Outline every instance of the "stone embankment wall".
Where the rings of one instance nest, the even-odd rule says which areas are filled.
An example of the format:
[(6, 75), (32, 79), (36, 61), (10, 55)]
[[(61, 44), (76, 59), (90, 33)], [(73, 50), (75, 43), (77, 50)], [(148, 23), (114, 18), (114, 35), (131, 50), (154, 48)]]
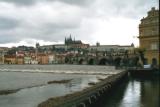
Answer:
[(78, 92), (72, 93), (74, 94), (69, 94), (61, 97), (51, 98), (46, 101), (41, 103), (41, 104), (38, 105), (38, 107), (87, 107), (91, 105), (93, 103), (94, 103), (101, 97), (110, 90), (116, 85), (118, 85), (119, 82), (126, 76), (127, 76), (127, 71), (126, 71), (116, 74), (113, 75), (103, 80), (102, 80), (96, 84), (91, 84), (94, 85), (90, 87)]

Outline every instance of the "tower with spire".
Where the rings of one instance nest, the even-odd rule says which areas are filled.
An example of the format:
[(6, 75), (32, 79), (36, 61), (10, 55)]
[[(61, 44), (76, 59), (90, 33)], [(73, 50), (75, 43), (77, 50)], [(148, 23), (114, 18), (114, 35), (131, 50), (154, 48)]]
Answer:
[(65, 36), (65, 45), (69, 45), (73, 43), (72, 37), (70, 33), (69, 39), (68, 37), (67, 39)]
[(81, 45), (84, 44), (80, 41), (82, 40), (75, 40), (75, 36), (73, 40), (72, 38), (72, 35), (70, 34), (71, 35), (67, 38), (66, 36), (65, 39), (65, 45), (74, 45), (72, 46), (77, 45)]

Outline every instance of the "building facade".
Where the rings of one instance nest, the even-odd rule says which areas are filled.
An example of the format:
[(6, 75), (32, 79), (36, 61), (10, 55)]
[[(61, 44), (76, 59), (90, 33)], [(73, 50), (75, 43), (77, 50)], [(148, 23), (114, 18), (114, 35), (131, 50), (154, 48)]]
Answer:
[(38, 57), (37, 61), (38, 59), (38, 64), (48, 64), (49, 60), (48, 54), (39, 53), (37, 57)]
[(147, 16), (142, 18), (141, 21), (141, 23), (139, 25), (139, 36), (140, 48), (145, 50), (144, 54), (144, 58), (145, 57), (148, 64), (152, 64), (155, 63), (159, 64), (159, 10), (158, 10), (153, 7), (152, 7), (150, 11), (149, 10)]
[(5, 57), (4, 56), (8, 53), (6, 52), (10, 49), (6, 47), (0, 47), (0, 64), (4, 64)]
[(133, 52), (134, 50), (134, 45), (130, 44), (132, 45), (119, 46), (121, 45), (94, 45), (89, 47), (88, 50), (90, 51), (94, 51), (107, 52), (105, 51), (110, 52), (123, 52), (121, 51), (125, 52), (126, 50), (130, 52)]
[(16, 55), (5, 55), (4, 58), (5, 56), (4, 63), (5, 64), (16, 64)]

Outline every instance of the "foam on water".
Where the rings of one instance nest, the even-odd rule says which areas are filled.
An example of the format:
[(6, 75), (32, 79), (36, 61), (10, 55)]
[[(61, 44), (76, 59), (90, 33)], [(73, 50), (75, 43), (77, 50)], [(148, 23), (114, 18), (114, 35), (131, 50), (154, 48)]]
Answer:
[(115, 67), (111, 66), (90, 66), (84, 65), (86, 66), (75, 65), (71, 67), (70, 66), (72, 65), (51, 65), (53, 66), (49, 65), (0, 65), (0, 71), (17, 72), (32, 72), (53, 73), (57, 73), (74, 74), (116, 74), (122, 71), (120, 70), (116, 70)]

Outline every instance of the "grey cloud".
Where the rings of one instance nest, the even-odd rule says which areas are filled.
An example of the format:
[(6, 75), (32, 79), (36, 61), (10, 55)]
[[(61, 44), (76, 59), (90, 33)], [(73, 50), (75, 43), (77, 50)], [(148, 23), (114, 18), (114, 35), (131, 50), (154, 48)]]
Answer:
[(80, 24), (77, 22), (76, 24), (75, 22), (71, 23), (63, 23), (59, 22), (57, 23), (47, 23), (43, 26), (46, 28), (57, 29), (61, 30), (59, 29), (72, 29), (80, 27)]
[(79, 25), (75, 24), (70, 25), (68, 24), (59, 24), (49, 23), (45, 23), (47, 24), (39, 25), (39, 27), (35, 27), (31, 26), (29, 27), (26, 25), (22, 25), (18, 27), (10, 32), (6, 32), (0, 35), (1, 38), (4, 38), (0, 40), (0, 43), (9, 42), (7, 43), (11, 42), (20, 41), (26, 39), (31, 39), (42, 40), (55, 42), (56, 41), (63, 41), (65, 36), (67, 36), (71, 33), (74, 34), (75, 30), (79, 28)]
[(38, 0), (0, 0), (1, 1), (11, 3), (13, 3), (17, 5), (29, 5), (33, 4)]
[(17, 42), (21, 39), (19, 37), (19, 39), (15, 36), (5, 33), (1, 33), (0, 36), (0, 44), (6, 43)]
[(1, 1), (11, 3), (13, 3), (17, 5), (32, 5), (38, 2), (53, 2), (57, 1), (65, 3), (72, 5), (78, 5), (83, 6), (84, 5), (88, 5), (94, 1), (96, 0), (0, 0)]
[[(2, 39), (0, 39), (0, 43), (2, 43), (6, 42), (6, 43), (24, 40), (25, 39), (37, 39), (49, 41), (62, 41), (69, 31), (69, 33), (72, 33), (75, 29), (79, 29), (80, 27), (80, 22), (79, 22), (81, 18), (79, 20), (80, 15), (75, 13), (74, 15), (78, 15), (76, 17), (71, 15), (70, 9), (66, 11), (68, 12), (69, 11), (70, 12), (69, 15), (65, 13), (66, 14), (60, 14), (57, 16), (50, 16), (53, 18), (48, 18), (40, 11), (34, 10), (35, 8), (32, 8), (35, 6), (27, 7), (27, 11), (25, 11), (31, 13), (32, 17), (30, 17), (30, 14), (25, 14), (21, 9), (21, 7), (16, 6), (15, 10), (13, 12), (8, 14), (13, 14), (16, 13), (16, 17), (14, 17), (16, 20), (13, 19), (13, 17), (9, 17), (6, 12), (6, 15), (4, 14), (1, 15), (9, 18), (0, 18), (0, 22), (2, 21), (0, 28), (4, 28), (0, 30), (0, 38), (4, 38)], [(5, 28), (5, 32), (1, 31)], [(36, 20), (40, 18), (42, 20)], [(39, 8), (37, 7), (36, 7), (37, 10)], [(49, 5), (51, 4), (46, 4)], [(3, 11), (5, 11), (4, 9)], [(8, 11), (7, 9), (6, 11)], [(46, 15), (48, 15), (47, 13)], [(39, 17), (40, 16), (42, 17)]]
[(6, 30), (4, 29), (9, 30), (7, 29), (12, 29), (18, 26), (19, 22), (16, 20), (4, 17), (0, 17), (0, 30)]
[(26, 30), (26, 34), (23, 35), (24, 39), (26, 37), (34, 39), (38, 39), (48, 41), (48, 40), (51, 41), (63, 41), (65, 36), (67, 36), (70, 34), (68, 33), (73, 33), (76, 29), (76, 27), (73, 28), (69, 27), (71, 28), (63, 26), (56, 27), (53, 25), (47, 25), (47, 26), (39, 28), (40, 29), (33, 29), (33, 30), (32, 32), (28, 34)]
[[(55, 0), (57, 1), (61, 1), (66, 3), (76, 5), (80, 5), (82, 6), (85, 5), (83, 6), (91, 4), (96, 0)], [(51, 1), (52, 0), (50, 0), (50, 1)]]
[(116, 0), (109, 0), (111, 1), (105, 0), (97, 0), (97, 4), (99, 5), (94, 5), (94, 7), (92, 7), (93, 12), (101, 11), (99, 12), (103, 13), (102, 15), (111, 17), (110, 16), (114, 17), (121, 16), (133, 18), (136, 19), (134, 18), (139, 18), (139, 16), (146, 14), (146, 13), (150, 7), (154, 6), (158, 7), (158, 2), (159, 4), (158, 0), (120, 0), (122, 1)]
[[(118, 15), (127, 17), (132, 18), (139, 20), (139, 16), (144, 16), (148, 10), (148, 8), (152, 8), (149, 6), (155, 6), (153, 5), (158, 4), (158, 0), (155, 0), (155, 2), (151, 2), (154, 0), (120, 0), (122, 1), (116, 0), (0, 0), (1, 1), (16, 4), (14, 13), (8, 13), (3, 10), (4, 16), (0, 18), (0, 43), (18, 42), (19, 41), (27, 39), (35, 39), (49, 41), (63, 41), (65, 36), (69, 36), (70, 33), (78, 39), (87, 40), (91, 40), (92, 36), (96, 31), (97, 24), (95, 24), (96, 19), (101, 20), (106, 20), (107, 17), (116, 18)], [(66, 10), (65, 5), (69, 6), (71, 9), (69, 9), (66, 14), (66, 11), (60, 11), (57, 9), (57, 13), (54, 13), (55, 10), (51, 7), (56, 5), (56, 3), (54, 4), (57, 1), (63, 3), (63, 8), (59, 7), (62, 6), (57, 7)], [(43, 6), (39, 8), (37, 4), (36, 6), (33, 4), (40, 2), (45, 2), (47, 1), (44, 6), (48, 5), (50, 7), (45, 10), (49, 9), (49, 12), (44, 12), (42, 8), (43, 8)], [(7, 14), (12, 14), (13, 16), (15, 12), (17, 16), (17, 19), (11, 19), (11, 16)], [(33, 6), (23, 8), (23, 9), (17, 5), (27, 6), (31, 5)], [(72, 5), (76, 5), (79, 6), (77, 10), (74, 7), (72, 10)], [(84, 24), (83, 19), (87, 19), (86, 23), (87, 22), (92, 23), (90, 24), (85, 23)], [(38, 11), (42, 9), (42, 12)], [(83, 22), (83, 26), (80, 24)], [(52, 9), (53, 9), (53, 13), (52, 14)], [(53, 3), (49, 3), (49, 2), (53, 2)], [(79, 10), (83, 10), (82, 12)], [(26, 14), (23, 12), (27, 12)], [(22, 10), (24, 9), (25, 11)], [(73, 10), (74, 12), (71, 11)], [(37, 19), (42, 19), (40, 20)]]

